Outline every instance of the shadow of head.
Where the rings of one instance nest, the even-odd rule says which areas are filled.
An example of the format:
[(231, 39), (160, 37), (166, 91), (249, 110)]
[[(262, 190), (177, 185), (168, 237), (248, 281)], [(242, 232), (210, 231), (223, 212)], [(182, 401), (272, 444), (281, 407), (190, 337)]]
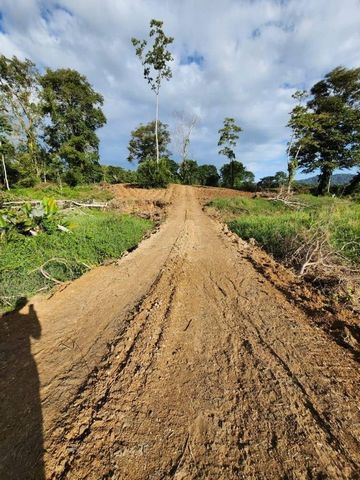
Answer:
[(17, 299), (13, 312), (18, 312), (24, 307), (25, 307), (28, 302), (28, 301), (27, 297), (21, 297)]
[(41, 335), (41, 328), (38, 317), (33, 304), (29, 304), (27, 312), (25, 307), (28, 305), (28, 301), (27, 297), (19, 297), (17, 300), (13, 311), (6, 313), (3, 317), (5, 334), (10, 341), (10, 337), (21, 337), (24, 339), (27, 337), (31, 337), (35, 339), (39, 339)]

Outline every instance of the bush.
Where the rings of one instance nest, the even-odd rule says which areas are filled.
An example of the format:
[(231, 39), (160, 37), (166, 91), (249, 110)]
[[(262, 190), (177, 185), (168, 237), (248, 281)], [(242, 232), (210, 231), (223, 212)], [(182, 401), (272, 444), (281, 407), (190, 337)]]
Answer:
[(155, 160), (148, 160), (140, 163), (137, 172), (137, 177), (139, 185), (146, 188), (158, 188), (156, 187), (165, 188), (172, 180), (172, 174), (169, 168), (168, 162), (166, 158), (161, 158), (158, 164)]
[(33, 206), (27, 202), (21, 209), (17, 210), (10, 209), (0, 211), (0, 236), (4, 238), (11, 239), (18, 234), (34, 236), (41, 232), (53, 233), (58, 229), (67, 230), (58, 212), (58, 207), (55, 199), (45, 198), (40, 203)]
[(68, 171), (67, 171), (65, 175), (65, 180), (68, 185), (73, 187), (78, 185), (82, 183), (84, 183), (84, 178), (82, 174), (79, 170), (73, 169)]

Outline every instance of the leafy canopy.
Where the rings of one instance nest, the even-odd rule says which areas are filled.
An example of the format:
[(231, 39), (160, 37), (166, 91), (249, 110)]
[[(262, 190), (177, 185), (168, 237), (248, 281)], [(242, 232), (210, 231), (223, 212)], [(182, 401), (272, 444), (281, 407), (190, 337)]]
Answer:
[(162, 29), (163, 25), (163, 21), (152, 19), (150, 22), (150, 30), (149, 35), (150, 39), (153, 39), (152, 45), (148, 45), (148, 40), (141, 40), (134, 38), (130, 39), (136, 50), (136, 54), (140, 60), (144, 68), (143, 73), (152, 90), (158, 95), (160, 88), (162, 79), (169, 80), (172, 76), (171, 70), (168, 64), (173, 61), (173, 57), (171, 53), (167, 48), (173, 41), (173, 37), (166, 36)]
[(52, 70), (48, 69), (40, 81), (43, 88), (42, 93), (42, 111), (48, 118), (44, 137), (51, 154), (56, 155), (70, 168), (77, 170), (78, 174), (89, 180), (92, 176), (91, 172), (99, 161), (99, 155), (98, 151), (99, 139), (95, 131), (106, 123), (106, 119), (101, 108), (103, 104), (103, 97), (95, 91), (85, 77), (75, 70), (67, 69)]
[(227, 187), (234, 187), (241, 188), (245, 184), (249, 184), (254, 182), (254, 174), (246, 169), (244, 165), (240, 161), (232, 160), (231, 162), (223, 165), (220, 170), (222, 179), (222, 184)]
[(242, 130), (235, 122), (234, 118), (226, 117), (223, 122), (223, 126), (218, 132), (220, 136), (218, 143), (218, 146), (223, 147), (219, 150), (219, 154), (222, 154), (229, 158), (229, 160), (234, 160), (236, 157), (234, 149), (239, 138), (239, 134)]
[[(156, 148), (155, 125), (155, 120), (146, 124), (140, 124), (136, 129), (131, 132), (131, 138), (128, 147), (129, 154), (127, 160), (131, 162), (136, 161), (140, 163), (149, 160), (156, 159)], [(168, 129), (168, 125), (161, 122), (158, 123), (158, 136), (160, 157), (168, 157), (170, 154), (168, 147), (170, 140), (170, 134)]]
[(309, 98), (306, 105), (297, 105), (291, 113), (289, 124), (293, 131), (294, 141), (291, 146), (290, 153), (292, 157), (297, 156), (299, 166), (306, 174), (320, 168), (319, 194), (329, 189), (331, 174), (336, 169), (349, 168), (360, 165), (360, 68), (348, 69), (341, 67), (337, 67), (326, 75), (324, 79), (318, 82), (311, 88)]

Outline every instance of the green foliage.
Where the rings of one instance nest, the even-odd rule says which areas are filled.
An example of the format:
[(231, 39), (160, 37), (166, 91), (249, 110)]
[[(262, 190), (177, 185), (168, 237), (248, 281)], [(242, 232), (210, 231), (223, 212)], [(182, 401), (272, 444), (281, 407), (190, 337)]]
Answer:
[(112, 184), (121, 183), (136, 183), (137, 179), (137, 175), (135, 171), (123, 169), (122, 167), (114, 166), (102, 166), (102, 181)]
[(210, 165), (204, 164), (206, 165), (201, 165), (198, 167), (197, 176), (201, 185), (208, 186), (218, 186), (219, 181), (220, 177), (218, 173), (217, 169), (214, 165)]
[(11, 186), (15, 183), (27, 187), (34, 186), (42, 180), (59, 182), (67, 181), (72, 185), (90, 182), (99, 182), (102, 178), (102, 171), (99, 162), (99, 140), (95, 131), (107, 122), (102, 111), (103, 97), (93, 89), (85, 77), (75, 70), (67, 69), (52, 70), (47, 68), (45, 75), (40, 74), (34, 63), (27, 59), (22, 61), (15, 57), (10, 59), (2, 55), (0, 59), (0, 130), (2, 178), (6, 184), (5, 171)]
[(153, 19), (150, 22), (150, 28), (149, 37), (154, 40), (150, 47), (147, 40), (139, 40), (133, 37), (131, 40), (136, 50), (136, 54), (140, 60), (144, 68), (144, 77), (148, 82), (154, 92), (158, 95), (162, 79), (169, 80), (172, 76), (171, 70), (168, 64), (173, 60), (172, 54), (167, 48), (173, 41), (174, 39), (165, 35), (162, 29), (164, 22)]
[(239, 134), (242, 130), (239, 126), (235, 124), (234, 118), (226, 117), (224, 120), (223, 127), (219, 131), (220, 137), (218, 142), (218, 146), (223, 147), (219, 150), (219, 154), (223, 154), (229, 159), (230, 163), (230, 179), (229, 186), (234, 187), (235, 183), (235, 179), (234, 162), (236, 157), (234, 149), (239, 138)]
[(86, 201), (90, 200), (107, 201), (113, 199), (113, 194), (108, 190), (97, 185), (80, 185), (75, 187), (71, 187), (67, 185), (62, 185), (50, 184), (39, 184), (32, 188), (25, 188), (17, 187), (7, 192), (1, 192), (0, 199), (0, 206), (3, 201), (30, 200), (41, 200), (45, 197), (51, 197), (55, 199), (66, 199)]
[(246, 169), (244, 165), (240, 162), (235, 160), (231, 160), (230, 163), (223, 165), (220, 170), (222, 179), (222, 185), (226, 187), (234, 188), (241, 188), (254, 182), (254, 174)]
[[(140, 124), (136, 129), (131, 132), (131, 138), (128, 147), (129, 154), (128, 159), (129, 162), (136, 161), (140, 163), (148, 160), (152, 160), (156, 158), (156, 148), (155, 125), (155, 120), (146, 124)], [(168, 148), (170, 141), (170, 134), (168, 129), (168, 125), (158, 121), (158, 139), (159, 153), (161, 157), (169, 157), (170, 155)]]
[(198, 172), (199, 167), (196, 161), (188, 159), (186, 159), (180, 164), (179, 171), (179, 177), (182, 183), (187, 185), (191, 185), (195, 184), (199, 181)]
[(70, 215), (66, 220), (74, 226), (71, 234), (58, 231), (51, 235), (40, 233), (35, 237), (18, 236), (15, 241), (3, 243), (0, 253), (0, 308), (10, 308), (15, 305), (17, 299), (22, 296), (28, 297), (41, 290), (52, 287), (55, 283), (49, 278), (45, 278), (38, 268), (43, 265), (44, 270), (52, 277), (59, 281), (71, 280), (78, 277), (87, 270), (89, 266), (95, 266), (110, 258), (119, 258), (124, 252), (137, 244), (143, 236), (152, 226), (151, 222), (139, 218), (121, 215), (110, 212), (99, 212), (91, 211), (84, 215)]
[(98, 151), (99, 141), (95, 131), (106, 123), (106, 119), (102, 111), (103, 97), (95, 91), (85, 77), (75, 70), (67, 69), (61, 69), (55, 70), (47, 69), (45, 74), (41, 77), (40, 81), (42, 88), (41, 96), (42, 100), (42, 112), (48, 119), (45, 128), (45, 139), (51, 154), (56, 155), (64, 164), (68, 170), (67, 179), (69, 184), (74, 185), (94, 180), (96, 173), (101, 173), (98, 167), (99, 155)]
[(264, 189), (268, 189), (277, 188), (283, 186), (287, 183), (288, 179), (287, 173), (280, 171), (273, 176), (268, 176), (264, 177), (257, 183), (257, 187), (261, 190)]
[(262, 199), (236, 198), (215, 200), (210, 204), (228, 216), (240, 216), (236, 219), (228, 221), (230, 228), (242, 238), (246, 240), (253, 238), (267, 251), (280, 260), (287, 258), (292, 251), (308, 238), (310, 233), (320, 226), (328, 231), (333, 250), (340, 252), (355, 264), (360, 264), (360, 251), (359, 247), (360, 235), (360, 204), (330, 197), (316, 197), (309, 195), (300, 195), (292, 198), (308, 206), (300, 211), (293, 211), (283, 203)]
[(14, 56), (10, 59), (1, 54), (0, 59), (0, 102), (2, 113), (6, 118), (6, 122), (11, 130), (11, 138), (13, 142), (13, 147), (20, 153), (26, 154), (26, 162), (20, 163), (23, 171), (23, 176), (28, 175), (40, 179), (42, 172), (42, 167), (39, 156), (40, 156), (39, 132), (41, 129), (42, 117), (39, 104), (39, 73), (34, 63), (27, 59), (23, 61)]
[(140, 163), (137, 172), (138, 184), (146, 188), (163, 188), (167, 186), (173, 180), (173, 176), (171, 170), (168, 159), (162, 157), (158, 163), (156, 160), (148, 160)]
[(324, 79), (314, 85), (310, 91), (310, 98), (305, 106), (300, 104), (293, 109), (289, 123), (293, 131), (293, 140), (290, 150), (290, 155), (298, 160), (299, 166), (304, 172), (312, 172), (316, 169), (320, 169), (318, 193), (323, 194), (329, 192), (331, 174), (336, 169), (349, 168), (360, 165), (360, 68), (348, 69), (341, 67), (337, 67), (326, 75)]
[(51, 198), (44, 198), (42, 202), (33, 206), (30, 203), (26, 203), (21, 209), (17, 210), (11, 209), (0, 211), (0, 216), (1, 220), (0, 225), (0, 235), (8, 240), (13, 240), (15, 234), (30, 235), (36, 235), (41, 232), (53, 233), (57, 228), (65, 227), (64, 223), (58, 213), (58, 207), (55, 199)]

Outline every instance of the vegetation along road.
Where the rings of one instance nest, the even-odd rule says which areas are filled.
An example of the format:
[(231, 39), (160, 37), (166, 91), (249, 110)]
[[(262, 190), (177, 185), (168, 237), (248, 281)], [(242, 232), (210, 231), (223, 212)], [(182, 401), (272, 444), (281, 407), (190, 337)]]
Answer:
[[(250, 262), (244, 243), (203, 210), (199, 194), (207, 189), (176, 185), (157, 194), (169, 204), (166, 221), (134, 251), (115, 264), (98, 267), (57, 292), (49, 300), (39, 296), (23, 309), (6, 316), (3, 324), (6, 340), (1, 373), (1, 410), (0, 478), (69, 479), (263, 479), (356, 479), (359, 472), (359, 373), (353, 352), (339, 344), (298, 307)], [(131, 190), (131, 195), (150, 195), (145, 191)]]

